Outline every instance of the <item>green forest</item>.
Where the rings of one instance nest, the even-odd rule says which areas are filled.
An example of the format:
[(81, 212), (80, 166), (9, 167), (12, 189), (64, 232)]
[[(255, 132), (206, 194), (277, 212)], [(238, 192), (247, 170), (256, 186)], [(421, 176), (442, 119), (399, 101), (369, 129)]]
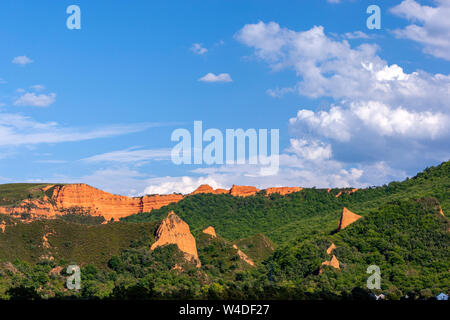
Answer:
[[(276, 194), (266, 195), (264, 191), (250, 197), (235, 197), (228, 194), (199, 194), (186, 197), (180, 201), (151, 212), (132, 215), (115, 222), (104, 223), (103, 219), (74, 210), (51, 220), (36, 220), (26, 224), (11, 216), (1, 214), (0, 218), (7, 226), (0, 234), (0, 299), (255, 299), (350, 300), (371, 299), (371, 293), (378, 294), (383, 293), (389, 300), (410, 299), (429, 299), (441, 292), (448, 294), (450, 290), (450, 223), (446, 215), (450, 214), (450, 161), (428, 168), (414, 177), (386, 185), (361, 189), (354, 193), (336, 196), (342, 189), (326, 189), (306, 188), (301, 191), (283, 196)], [(196, 242), (201, 268), (188, 261), (176, 245), (167, 245), (150, 251), (158, 227), (171, 210), (188, 224)], [(0, 186), (0, 194), (5, 206), (29, 197), (42, 197), (35, 185), (21, 185), (13, 188)], [(81, 290), (69, 290), (66, 286), (68, 265), (79, 265), (81, 269)], [(367, 289), (367, 267), (377, 265), (381, 272), (381, 289)], [(344, 207), (361, 216), (359, 220), (339, 232), (338, 225)], [(233, 244), (255, 262), (254, 267), (242, 260)], [(322, 264), (333, 256), (339, 261), (339, 269)], [(218, 237), (213, 238), (201, 231), (208, 226), (214, 227)], [(332, 243), (336, 248), (329, 255), (326, 251)], [(42, 245), (44, 234), (48, 245)]]

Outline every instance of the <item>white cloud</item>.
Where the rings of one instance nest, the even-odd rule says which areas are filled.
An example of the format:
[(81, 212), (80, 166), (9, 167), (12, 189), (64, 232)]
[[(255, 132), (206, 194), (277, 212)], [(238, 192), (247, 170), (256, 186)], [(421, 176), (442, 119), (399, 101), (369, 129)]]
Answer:
[(199, 185), (204, 184), (208, 184), (214, 188), (222, 188), (223, 186), (212, 178), (208, 177), (202, 177), (196, 178), (194, 177), (185, 176), (181, 177), (163, 177), (146, 180), (149, 186), (145, 188), (144, 194), (161, 194), (182, 193), (186, 194), (191, 192), (195, 190)]
[[(274, 22), (260, 23), (246, 25), (235, 35), (239, 41), (254, 49), (255, 56), (269, 65), (273, 71), (292, 68), (299, 78), (298, 82), (284, 89), (287, 93), (294, 88), (301, 95), (313, 98), (331, 98), (332, 102), (329, 106), (317, 111), (301, 108), (295, 118), (290, 119), (289, 125), (291, 133), (297, 138), (292, 140), (290, 150), (303, 159), (301, 166), (304, 176), (306, 168), (303, 162), (315, 156), (324, 161), (335, 161), (346, 170), (352, 167), (363, 171), (361, 177), (353, 182), (362, 183), (367, 176), (366, 172), (374, 172), (380, 168), (385, 168), (387, 172), (394, 172), (393, 176), (401, 176), (405, 169), (413, 173), (432, 163), (448, 160), (450, 153), (448, 142), (450, 138), (450, 130), (448, 124), (450, 120), (450, 75), (438, 74), (430, 74), (421, 70), (409, 73), (405, 72), (402, 67), (396, 64), (389, 64), (377, 55), (378, 47), (372, 44), (362, 44), (353, 48), (346, 40), (335, 40), (326, 36), (323, 27), (317, 26), (305, 31), (295, 31), (283, 28)], [(318, 166), (310, 164), (311, 174), (324, 170)], [(284, 91), (278, 88), (268, 93), (277, 96)], [(291, 155), (283, 155), (283, 159), (298, 163)], [(351, 181), (344, 179), (337, 178), (333, 181)], [(372, 174), (373, 181), (381, 181)], [(380, 173), (380, 177), (388, 177)]]
[[(312, 98), (325, 97), (330, 97), (337, 100), (343, 99), (360, 100), (377, 100), (388, 104), (399, 105), (406, 105), (410, 108), (422, 108), (427, 105), (435, 108), (439, 107), (447, 109), (450, 98), (450, 75), (432, 74), (419, 70), (410, 74), (404, 73), (403, 69), (395, 64), (391, 66), (377, 55), (378, 46), (371, 44), (362, 44), (353, 49), (346, 40), (336, 41), (326, 36), (322, 26), (316, 26), (306, 31), (294, 31), (284, 28), (273, 22), (267, 23), (260, 22), (256, 24), (246, 25), (236, 34), (236, 38), (247, 46), (254, 48), (256, 57), (267, 62), (273, 70), (290, 69), (294, 70), (301, 80), (295, 85), (288, 88), (295, 87), (299, 94)], [(389, 81), (381, 76), (383, 72), (397, 72), (396, 81)]]
[(331, 158), (332, 154), (331, 146), (320, 141), (309, 141), (305, 139), (290, 139), (290, 143), (291, 147), (287, 150), (292, 152), (304, 159), (314, 161), (322, 160), (326, 160)]
[(140, 162), (150, 160), (171, 160), (171, 149), (138, 149), (135, 147), (122, 150), (114, 151), (106, 153), (95, 155), (81, 160), (88, 162), (114, 162), (125, 163)]
[(423, 51), (428, 54), (432, 55), (439, 58), (450, 60), (450, 8), (450, 2), (447, 0), (436, 0), (437, 6), (433, 7), (420, 4), (413, 0), (405, 0), (390, 10), (393, 14), (407, 19), (413, 23), (402, 29), (394, 30), (394, 34), (398, 37), (413, 40), (424, 46)]
[(355, 39), (367, 39), (371, 38), (365, 33), (361, 31), (356, 31), (352, 32), (348, 32), (343, 35), (343, 38), (352, 40)]
[(7, 113), (0, 113), (0, 147), (10, 146), (31, 145), (46, 143), (59, 143), (80, 141), (87, 140), (110, 137), (143, 131), (152, 127), (161, 125), (157, 123), (142, 123), (122, 125), (112, 125), (94, 128), (92, 129), (82, 128), (64, 127), (55, 122), (39, 122), (23, 115)]
[(13, 57), (12, 63), (17, 64), (23, 66), (25, 65), (33, 62), (33, 60), (32, 60), (26, 56), (18, 56), (14, 58)]
[(274, 89), (269, 89), (266, 91), (270, 96), (274, 98), (278, 98), (282, 97), (286, 94), (290, 93), (295, 92), (295, 88), (276, 88)]
[(212, 73), (209, 73), (207, 74), (198, 80), (198, 81), (205, 82), (232, 82), (232, 80), (229, 74), (227, 73), (222, 73), (218, 75), (216, 75)]
[(29, 87), (36, 91), (41, 91), (45, 90), (45, 86), (38, 84), (36, 85), (35, 85)]
[(56, 95), (55, 93), (45, 94), (40, 94), (36, 95), (35, 93), (25, 93), (14, 102), (14, 105), (19, 106), (29, 106), (46, 107), (54, 103), (56, 99)]
[(200, 43), (195, 43), (191, 46), (190, 50), (196, 54), (201, 55), (206, 54), (204, 53), (208, 52), (208, 49), (207, 49)]
[(5, 84), (8, 82), (2, 78), (0, 78), (0, 84)]

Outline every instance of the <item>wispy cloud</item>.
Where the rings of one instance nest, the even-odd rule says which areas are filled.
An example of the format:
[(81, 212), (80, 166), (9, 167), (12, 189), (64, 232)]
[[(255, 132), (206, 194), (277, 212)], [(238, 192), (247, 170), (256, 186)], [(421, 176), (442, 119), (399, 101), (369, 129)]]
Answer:
[(13, 58), (12, 63), (17, 64), (23, 66), (30, 63), (31, 63), (35, 62), (28, 57), (26, 56), (16, 56), (18, 57)]
[(171, 156), (171, 149), (137, 149), (137, 147), (134, 147), (123, 150), (120, 150), (96, 155), (86, 158), (82, 159), (82, 161), (91, 162), (111, 162), (126, 163), (139, 162), (151, 160), (170, 160)]
[(355, 31), (353, 32), (348, 32), (342, 35), (343, 38), (346, 39), (352, 40), (355, 39), (368, 39), (372, 37), (361, 31)]
[(45, 90), (45, 86), (43, 85), (38, 84), (36, 85), (30, 86), (30, 88), (36, 91), (40, 91)]
[(207, 74), (198, 80), (198, 81), (205, 82), (232, 82), (232, 80), (229, 74), (227, 73), (223, 73), (216, 75), (213, 73), (209, 73)]
[(111, 125), (93, 128), (86, 128), (64, 127), (55, 122), (39, 122), (23, 115), (7, 113), (0, 113), (0, 147), (7, 146), (34, 145), (48, 143), (57, 143), (72, 142), (117, 136), (132, 133), (144, 131), (152, 127), (163, 125), (159, 123), (145, 123), (123, 124)]

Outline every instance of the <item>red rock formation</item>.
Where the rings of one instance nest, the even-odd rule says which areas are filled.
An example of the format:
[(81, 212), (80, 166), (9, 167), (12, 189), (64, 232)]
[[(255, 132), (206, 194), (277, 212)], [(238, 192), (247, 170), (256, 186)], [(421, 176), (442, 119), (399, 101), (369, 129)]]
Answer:
[(189, 194), (191, 195), (207, 193), (215, 193), (214, 189), (210, 186), (207, 184), (202, 184), (195, 190), (191, 193)]
[[(64, 185), (50, 186), (54, 187), (51, 199), (48, 199), (45, 195), (42, 199), (24, 200), (19, 206), (13, 207), (0, 207), (0, 213), (8, 214), (17, 213), (29, 213), (35, 216), (41, 216), (52, 217), (58, 214), (63, 214), (73, 208), (77, 207), (89, 212), (94, 215), (101, 215), (107, 220), (114, 218), (115, 220), (133, 214), (144, 212), (149, 212), (154, 209), (158, 209), (171, 203), (180, 201), (184, 196), (179, 194), (161, 195), (153, 195), (135, 198), (124, 196), (116, 195), (97, 189), (85, 184), (70, 184)], [(48, 185), (44, 189), (49, 190)]]
[[(5, 214), (21, 214), (23, 213), (30, 214), (32, 218), (37, 217), (43, 217), (50, 218), (70, 212), (78, 212), (81, 210), (89, 213), (93, 215), (99, 215), (104, 217), (108, 221), (112, 219), (116, 220), (134, 214), (151, 211), (181, 200), (185, 197), (181, 194), (159, 195), (148, 195), (141, 197), (130, 197), (111, 194), (85, 184), (68, 184), (64, 185), (47, 185), (41, 189), (44, 191), (53, 192), (49, 199), (46, 195), (39, 199), (23, 200), (20, 204), (14, 207), (0, 207), (0, 213)], [(214, 190), (211, 186), (204, 184), (191, 193), (191, 195), (203, 193), (224, 194), (226, 193), (235, 196), (243, 196), (243, 197), (255, 195), (260, 190), (252, 186), (238, 186), (234, 185), (230, 190), (222, 189), (218, 189)], [(300, 191), (304, 188), (296, 187), (279, 187), (266, 189), (266, 194), (279, 193), (283, 195), (294, 192)]]
[(352, 212), (345, 207), (344, 207), (342, 212), (338, 228), (338, 230), (341, 230), (345, 228), (349, 225), (353, 223), (359, 219), (363, 217)]
[(176, 244), (180, 250), (184, 253), (187, 260), (195, 263), (197, 267), (201, 266), (200, 260), (199, 260), (196, 246), (196, 242), (190, 231), (189, 225), (180, 218), (179, 218), (172, 210), (164, 220), (163, 220), (156, 233), (156, 242), (152, 244), (150, 249), (153, 250), (160, 246), (164, 246), (170, 244)]
[(279, 193), (280, 195), (284, 195), (295, 192), (298, 192), (304, 189), (300, 187), (273, 187), (271, 188), (265, 189), (266, 195), (269, 195), (275, 193)]
[(331, 253), (335, 248), (336, 250), (336, 247), (334, 243), (332, 243), (329, 248), (328, 248), (326, 252), (328, 253), (326, 254), (331, 254)]
[(348, 194), (349, 195), (359, 190), (357, 189), (359, 188), (353, 188), (355, 189), (344, 191), (340, 191), (336, 196), (336, 198), (340, 196), (344, 193)]
[(233, 243), (233, 248), (237, 250), (237, 253), (240, 258), (245, 262), (252, 266), (253, 266), (256, 264), (244, 253), (234, 244)]
[(201, 194), (205, 193), (216, 194), (221, 194), (228, 193), (231, 191), (224, 189), (218, 189), (214, 190), (212, 187), (207, 184), (202, 184), (204, 185), (201, 185), (195, 190), (191, 193), (189, 195)]
[(438, 208), (439, 206), (439, 213), (443, 216), (445, 216), (441, 206), (439, 204)]
[(256, 193), (260, 191), (260, 190), (253, 186), (241, 186), (233, 185), (230, 191), (230, 194), (234, 196), (241, 196), (243, 197), (255, 195)]
[(214, 227), (210, 226), (206, 228), (202, 231), (202, 232), (211, 236), (214, 238), (216, 238), (217, 237), (215, 231)]
[(322, 264), (320, 268), (320, 272), (318, 273), (322, 273), (323, 271), (322, 267), (327, 265), (337, 269), (341, 269), (340, 268), (339, 262), (335, 255), (333, 255), (331, 261), (324, 261)]
[(230, 191), (226, 189), (223, 189), (219, 188), (217, 189), (216, 189), (214, 193), (217, 194), (222, 194), (229, 193)]

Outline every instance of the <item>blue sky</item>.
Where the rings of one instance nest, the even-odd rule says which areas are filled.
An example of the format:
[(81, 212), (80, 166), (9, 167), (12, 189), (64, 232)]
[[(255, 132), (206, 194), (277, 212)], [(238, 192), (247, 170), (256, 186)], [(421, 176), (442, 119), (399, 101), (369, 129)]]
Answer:
[[(450, 6), (448, 1), (325, 1), (231, 1), (96, 1), (8, 0), (0, 3), (0, 174), (0, 183), (36, 181), (51, 182), (84, 182), (111, 192), (130, 195), (149, 193), (189, 192), (200, 183), (208, 183), (216, 187), (229, 187), (233, 184), (250, 184), (264, 187), (277, 185), (331, 187), (378, 185), (414, 174), (426, 167), (449, 159), (450, 79)], [(204, 128), (280, 129), (280, 171), (274, 176), (260, 176), (258, 166), (240, 166), (174, 165), (166, 154), (175, 144), (169, 138), (175, 128), (192, 129), (194, 120), (202, 120)], [(73, 3), (81, 7), (81, 30), (68, 30), (66, 8)], [(366, 8), (373, 3), (381, 7), (381, 30), (368, 30)], [(209, 73), (227, 75), (229, 81), (198, 81)]]

